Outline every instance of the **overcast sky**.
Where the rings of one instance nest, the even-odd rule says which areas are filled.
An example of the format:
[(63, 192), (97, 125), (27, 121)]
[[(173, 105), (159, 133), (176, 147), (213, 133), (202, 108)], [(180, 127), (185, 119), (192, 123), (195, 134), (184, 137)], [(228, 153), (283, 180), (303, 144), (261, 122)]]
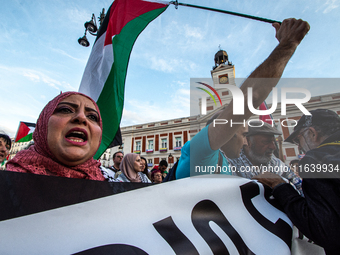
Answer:
[[(233, 16), (180, 6), (177, 10), (172, 5), (147, 27), (138, 38), (132, 51), (127, 75), (122, 126), (190, 116), (189, 97), (190, 78), (209, 78), (214, 61), (214, 54), (219, 50), (219, 46), (226, 51), (236, 70), (236, 77), (241, 78), (248, 76), (270, 53), (277, 44), (274, 29), (270, 24)], [(62, 91), (77, 91), (94, 40), (93, 36), (88, 35), (91, 46), (87, 48), (80, 46), (77, 41), (84, 33), (84, 22), (89, 21), (93, 12), (97, 18), (102, 8), (108, 9), (112, 1), (102, 0), (95, 1), (83, 0), (57, 0), (53, 1), (37, 0), (30, 1), (12, 0), (1, 4), (2, 29), (0, 37), (0, 86), (2, 106), (0, 110), (0, 130), (14, 137), (20, 121), (35, 122), (46, 103)], [(183, 2), (248, 14), (281, 21), (288, 17), (302, 18), (310, 23), (311, 29), (299, 47), (285, 70), (283, 77), (292, 78), (338, 78), (340, 67), (339, 31), (340, 23), (339, 0), (280, 0), (276, 1), (266, 0), (217, 0), (213, 1), (203, 0), (183, 0)], [(340, 91), (338, 86), (333, 81), (332, 85), (316, 85), (308, 88), (313, 96)]]

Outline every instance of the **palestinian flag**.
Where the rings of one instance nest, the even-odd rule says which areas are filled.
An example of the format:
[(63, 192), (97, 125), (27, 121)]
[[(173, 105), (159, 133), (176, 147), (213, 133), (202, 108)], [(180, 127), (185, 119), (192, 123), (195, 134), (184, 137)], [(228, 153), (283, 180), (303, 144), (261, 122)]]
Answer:
[[(268, 124), (272, 125), (272, 121), (270, 121), (274, 119), (273, 118), (271, 114), (267, 115), (259, 115), (259, 119), (263, 121), (264, 122), (268, 123)], [(259, 106), (259, 110), (268, 110), (268, 107), (265, 101)], [(276, 127), (275, 121), (274, 124)]]
[(135, 41), (139, 35), (149, 23), (165, 11), (169, 3), (149, 0), (117, 0), (112, 3), (100, 28), (81, 81), (79, 92), (83, 93), (89, 96), (97, 102), (101, 113), (103, 124), (103, 129), (102, 142), (94, 158), (98, 159), (101, 155), (108, 147), (114, 139), (118, 130), (122, 115), (124, 100), (124, 89), (127, 70), (130, 54)]
[(27, 142), (32, 140), (33, 130), (34, 132), (36, 124), (35, 123), (21, 122), (19, 123), (19, 127), (16, 135), (15, 142)]

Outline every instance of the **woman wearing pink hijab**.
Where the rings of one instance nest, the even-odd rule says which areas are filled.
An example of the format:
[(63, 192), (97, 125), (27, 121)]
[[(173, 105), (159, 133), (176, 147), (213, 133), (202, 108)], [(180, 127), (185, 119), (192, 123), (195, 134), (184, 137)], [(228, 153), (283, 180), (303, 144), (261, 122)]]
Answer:
[(151, 182), (146, 175), (142, 173), (141, 163), (141, 159), (139, 155), (133, 153), (129, 153), (124, 156), (122, 161), (120, 165), (120, 169), (122, 173), (118, 176), (117, 180), (121, 182), (134, 182), (151, 183)]
[(42, 111), (37, 122), (35, 130), (33, 134), (34, 145), (28, 149), (21, 151), (11, 160), (7, 164), (7, 170), (11, 171), (47, 175), (59, 176), (73, 178), (78, 178), (94, 180), (105, 180), (100, 170), (100, 163), (92, 158), (100, 146), (102, 131), (102, 123), (99, 109), (95, 102), (89, 97), (83, 94), (76, 92), (67, 92), (59, 95), (49, 102)]

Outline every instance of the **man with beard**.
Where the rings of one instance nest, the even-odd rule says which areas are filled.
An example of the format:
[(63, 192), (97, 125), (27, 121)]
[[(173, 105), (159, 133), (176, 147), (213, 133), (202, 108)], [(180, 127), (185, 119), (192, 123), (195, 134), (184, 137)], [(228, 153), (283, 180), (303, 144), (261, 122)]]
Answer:
[(276, 150), (275, 135), (279, 135), (283, 134), (271, 125), (260, 120), (252, 120), (248, 128), (249, 130), (247, 137), (248, 145), (244, 145), (239, 158), (234, 159), (230, 158), (229, 159), (230, 164), (236, 167), (237, 171), (232, 174), (250, 179), (263, 172), (273, 172), (289, 180), (301, 193), (301, 179), (287, 166), (279, 159), (272, 154)]
[(300, 175), (303, 179), (302, 187), (305, 197), (299, 196), (291, 186), (286, 184), (280, 176), (270, 173), (265, 173), (254, 178), (273, 189), (273, 195), (282, 206), (285, 212), (296, 227), (306, 236), (317, 244), (324, 248), (327, 255), (334, 254), (339, 254), (340, 248), (340, 158), (340, 118), (336, 112), (325, 109), (310, 110), (310, 115), (303, 115), (294, 128), (294, 132), (284, 141), (294, 143), (300, 147), (298, 148), (306, 153), (304, 157), (300, 160), (298, 168)]

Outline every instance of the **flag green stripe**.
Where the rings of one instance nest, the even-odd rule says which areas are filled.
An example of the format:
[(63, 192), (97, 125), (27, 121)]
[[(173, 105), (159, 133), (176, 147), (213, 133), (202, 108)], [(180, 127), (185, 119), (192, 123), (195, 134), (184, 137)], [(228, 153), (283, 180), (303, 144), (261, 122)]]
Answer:
[(29, 134), (17, 141), (18, 142), (27, 142), (32, 140), (32, 137), (33, 133), (31, 133)]
[(114, 138), (119, 126), (121, 120), (124, 102), (124, 91), (126, 75), (130, 54), (135, 41), (140, 33), (144, 30), (147, 25), (164, 11), (166, 10), (167, 6), (166, 7), (150, 11), (132, 20), (126, 24), (119, 34), (114, 37), (112, 43), (114, 58), (114, 62), (108, 78), (105, 83), (104, 87), (98, 99), (97, 103), (100, 109), (103, 122), (103, 135), (101, 144), (94, 158), (98, 159), (103, 154)]

